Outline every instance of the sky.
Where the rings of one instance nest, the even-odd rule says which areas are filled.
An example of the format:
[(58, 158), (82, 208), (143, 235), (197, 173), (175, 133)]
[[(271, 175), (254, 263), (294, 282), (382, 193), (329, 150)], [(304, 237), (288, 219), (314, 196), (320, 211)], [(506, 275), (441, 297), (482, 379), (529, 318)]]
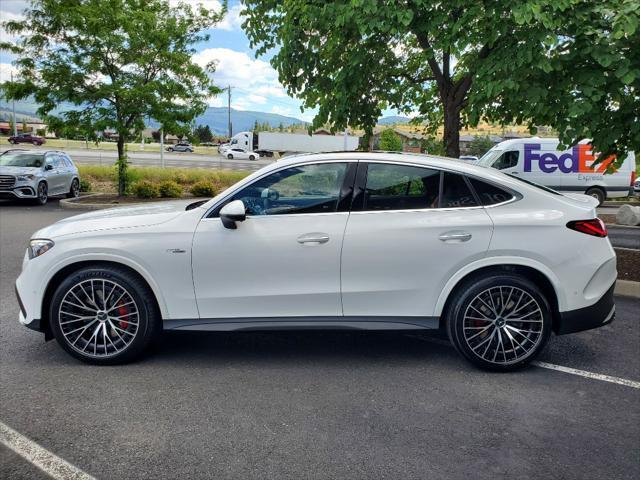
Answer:
[[(214, 28), (209, 31), (210, 37), (209, 41), (196, 45), (197, 52), (194, 56), (194, 61), (203, 66), (214, 60), (218, 63), (213, 75), (214, 83), (221, 87), (231, 86), (232, 98), (231, 103), (233, 108), (240, 110), (254, 110), (291, 116), (307, 121), (312, 121), (316, 109), (300, 110), (301, 100), (289, 97), (278, 79), (277, 73), (269, 63), (273, 51), (260, 58), (255, 58), (255, 49), (250, 48), (249, 40), (241, 28), (242, 18), (240, 14), (242, 6), (238, 0), (229, 0), (227, 16)], [(20, 19), (24, 10), (29, 4), (28, 0), (0, 0), (0, 21)], [(0, 52), (0, 82), (8, 80), (11, 69), (12, 55), (6, 52)], [(202, 3), (206, 8), (221, 9), (221, 2), (217, 0), (168, 0), (175, 5), (180, 1), (194, 5)], [(209, 100), (210, 106), (227, 106), (227, 93), (224, 93)], [(0, 30), (0, 37), (5, 41), (8, 37), (6, 32)], [(395, 115), (395, 111), (387, 111), (385, 115)]]

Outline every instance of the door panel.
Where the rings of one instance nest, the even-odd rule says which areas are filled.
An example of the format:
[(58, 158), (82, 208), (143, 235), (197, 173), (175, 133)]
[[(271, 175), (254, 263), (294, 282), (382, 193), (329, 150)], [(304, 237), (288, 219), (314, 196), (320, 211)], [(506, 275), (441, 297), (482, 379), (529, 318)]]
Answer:
[(448, 279), (463, 266), (484, 256), (488, 248), (492, 230), (491, 220), (482, 207), (473, 209), (372, 212), (352, 212), (349, 219), (343, 244), (342, 261), (342, 300), (344, 316), (432, 316), (439, 295)]
[(203, 219), (198, 226), (193, 243), (193, 267), (195, 291), (201, 318), (249, 318), (341, 315), (340, 294), (340, 250), (348, 212), (339, 213), (260, 216), (252, 216), (238, 224), (236, 231), (225, 228), (219, 218)]
[(480, 207), (467, 182), (461, 175), (422, 167), (371, 162), (367, 165), (362, 161), (358, 170), (352, 211), (347, 224), (342, 250), (341, 281), (343, 312), (345, 316), (432, 316), (439, 295), (446, 282), (463, 266), (484, 256), (488, 248), (492, 232), (492, 221), (484, 209)]
[(61, 193), (64, 185), (64, 180), (65, 176), (64, 171), (61, 170), (59, 164), (59, 159), (57, 155), (48, 155), (46, 158), (46, 164), (50, 164), (53, 168), (50, 170), (45, 170), (45, 177), (47, 181), (49, 195), (57, 195)]
[(340, 254), (345, 227), (349, 213), (342, 208), (350, 202), (356, 166), (356, 162), (325, 162), (284, 168), (256, 180), (229, 197), (228, 201), (239, 200), (243, 202), (247, 216), (243, 222), (236, 222), (236, 229), (227, 229), (217, 217), (219, 210), (200, 222), (194, 237), (193, 248), (193, 270), (196, 295), (201, 318), (249, 318), (309, 316), (322, 317), (341, 315), (340, 288)]

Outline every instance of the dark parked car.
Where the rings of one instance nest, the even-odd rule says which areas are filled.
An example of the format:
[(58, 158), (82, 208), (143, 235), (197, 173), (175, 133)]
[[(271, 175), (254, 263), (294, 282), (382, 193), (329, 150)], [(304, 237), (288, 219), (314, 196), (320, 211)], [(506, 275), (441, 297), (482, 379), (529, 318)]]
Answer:
[(41, 137), (33, 135), (29, 133), (23, 133), (16, 136), (12, 136), (8, 138), (9, 143), (15, 144), (24, 143), (29, 143), (35, 145), (41, 145), (45, 143), (45, 139)]

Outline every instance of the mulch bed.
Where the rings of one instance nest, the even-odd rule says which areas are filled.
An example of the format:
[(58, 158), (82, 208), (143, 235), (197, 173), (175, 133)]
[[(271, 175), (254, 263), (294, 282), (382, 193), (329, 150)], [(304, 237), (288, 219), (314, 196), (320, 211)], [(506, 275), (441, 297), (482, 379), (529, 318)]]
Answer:
[(640, 250), (614, 248), (617, 258), (618, 280), (627, 280), (640, 282)]

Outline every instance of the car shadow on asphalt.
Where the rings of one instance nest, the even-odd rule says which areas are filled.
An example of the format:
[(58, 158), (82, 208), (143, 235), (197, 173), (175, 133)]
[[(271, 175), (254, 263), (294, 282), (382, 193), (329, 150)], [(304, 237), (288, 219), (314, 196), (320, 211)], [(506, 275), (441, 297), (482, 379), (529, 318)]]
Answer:
[(276, 364), (282, 362), (341, 364), (348, 360), (350, 364), (361, 362), (369, 363), (373, 360), (379, 360), (403, 362), (408, 361), (425, 361), (444, 356), (455, 356), (455, 351), (447, 344), (448, 340), (438, 332), (354, 332), (317, 330), (313, 331), (222, 332), (165, 332), (153, 348), (148, 360), (156, 362), (186, 363), (191, 364), (201, 362), (205, 364), (219, 363), (248, 362), (269, 363)]

